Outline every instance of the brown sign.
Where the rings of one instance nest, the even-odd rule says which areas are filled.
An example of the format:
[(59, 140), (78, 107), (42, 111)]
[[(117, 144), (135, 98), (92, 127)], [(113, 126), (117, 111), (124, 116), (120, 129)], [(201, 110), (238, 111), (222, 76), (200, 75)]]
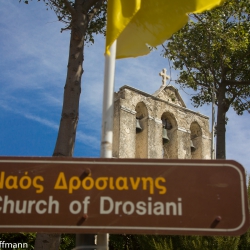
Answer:
[(245, 177), (245, 172), (242, 166), (234, 161), (202, 160), (112, 159), (42, 158), (20, 158), (1, 157), (0, 162), (0, 232), (17, 232), (21, 231), (32, 232), (105, 233), (173, 234), (226, 235), (240, 235), (247, 231), (249, 223)]

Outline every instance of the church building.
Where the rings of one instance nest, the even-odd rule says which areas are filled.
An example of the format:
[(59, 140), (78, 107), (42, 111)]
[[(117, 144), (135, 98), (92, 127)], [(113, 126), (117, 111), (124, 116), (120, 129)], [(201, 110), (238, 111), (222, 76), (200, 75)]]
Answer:
[(149, 94), (142, 91), (126, 85), (122, 87), (115, 93), (114, 118), (113, 157), (118, 158), (155, 158), (178, 159), (211, 159), (211, 134), (209, 130), (209, 118), (206, 116), (188, 109), (185, 104), (177, 89), (170, 85), (166, 86), (166, 79), (168, 78), (165, 68), (160, 74), (163, 78), (161, 87), (154, 94)]

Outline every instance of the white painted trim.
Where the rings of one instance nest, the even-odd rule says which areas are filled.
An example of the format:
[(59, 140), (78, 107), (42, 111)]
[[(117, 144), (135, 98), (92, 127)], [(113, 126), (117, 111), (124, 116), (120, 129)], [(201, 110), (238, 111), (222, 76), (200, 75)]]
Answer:
[(157, 123), (162, 124), (162, 120), (157, 118), (151, 117), (153, 116), (148, 116), (149, 120), (152, 120), (156, 122)]
[(126, 112), (133, 114), (133, 115), (137, 113), (137, 112), (126, 107), (122, 105), (120, 105), (120, 109)]
[(212, 140), (212, 138), (204, 135), (202, 135), (202, 137), (203, 139)]
[(177, 130), (188, 133), (191, 133), (185, 129), (186, 128), (178, 127)]

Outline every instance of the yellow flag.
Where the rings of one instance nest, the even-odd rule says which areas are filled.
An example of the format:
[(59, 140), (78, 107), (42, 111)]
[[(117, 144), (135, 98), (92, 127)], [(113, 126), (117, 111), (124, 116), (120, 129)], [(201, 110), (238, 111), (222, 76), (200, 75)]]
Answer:
[(145, 55), (150, 52), (147, 45), (153, 46), (154, 47), (162, 43), (187, 23), (188, 19), (188, 13), (198, 13), (212, 8), (221, 4), (224, 0), (108, 0), (107, 28), (106, 39), (106, 53), (109, 54), (109, 49), (113, 42), (117, 39), (116, 59), (120, 58), (135, 57)]

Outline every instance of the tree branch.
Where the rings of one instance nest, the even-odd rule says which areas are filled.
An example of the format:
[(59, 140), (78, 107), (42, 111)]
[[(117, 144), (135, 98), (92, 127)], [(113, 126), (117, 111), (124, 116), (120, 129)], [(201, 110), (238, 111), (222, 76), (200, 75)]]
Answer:
[(84, 15), (85, 13), (86, 15), (91, 8), (92, 7), (99, 1), (101, 0), (88, 0), (87, 2), (86, 0), (83, 6)]
[(188, 67), (186, 62), (184, 58), (183, 62), (184, 60), (185, 66), (187, 69), (189, 73), (193, 79), (194, 81), (198, 86), (202, 86), (207, 88), (207, 86), (201, 83), (195, 78), (191, 72), (192, 72), (190, 68)]
[(203, 24), (204, 24), (203, 20), (199, 17), (199, 15), (192, 13), (192, 17), (193, 16), (199, 21)]
[(72, 6), (68, 0), (63, 0), (64, 3), (68, 10), (71, 14), (73, 16), (74, 15), (76, 11), (75, 10)]
[(235, 86), (240, 85), (250, 85), (250, 81), (243, 81), (229, 80), (224, 80), (224, 83), (227, 85), (237, 85)]
[(89, 19), (90, 20), (94, 17), (96, 13), (97, 13), (104, 2), (104, 0), (98, 0), (98, 1), (95, 5), (93, 9), (88, 13)]

